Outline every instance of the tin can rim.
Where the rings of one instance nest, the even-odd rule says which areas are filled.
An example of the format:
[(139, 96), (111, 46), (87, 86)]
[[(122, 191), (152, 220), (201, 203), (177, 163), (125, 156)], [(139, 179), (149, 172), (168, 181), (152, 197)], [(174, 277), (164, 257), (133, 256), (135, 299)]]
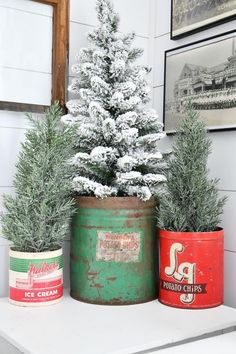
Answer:
[(9, 256), (12, 257), (26, 259), (37, 259), (52, 258), (63, 255), (62, 254), (62, 247), (56, 250), (51, 251), (35, 252), (22, 252), (14, 250), (13, 247), (10, 247), (9, 252)]
[(75, 196), (76, 203), (78, 207), (83, 208), (109, 209), (140, 209), (155, 208), (157, 205), (157, 200), (155, 197), (151, 197), (148, 201), (143, 201), (141, 200), (137, 197), (109, 197), (102, 199), (96, 198), (98, 197), (82, 196)]
[(160, 238), (170, 239), (189, 240), (211, 240), (221, 238), (225, 237), (224, 236), (224, 229), (220, 227), (218, 229), (214, 231), (202, 232), (182, 232), (172, 231), (161, 229), (159, 233)]

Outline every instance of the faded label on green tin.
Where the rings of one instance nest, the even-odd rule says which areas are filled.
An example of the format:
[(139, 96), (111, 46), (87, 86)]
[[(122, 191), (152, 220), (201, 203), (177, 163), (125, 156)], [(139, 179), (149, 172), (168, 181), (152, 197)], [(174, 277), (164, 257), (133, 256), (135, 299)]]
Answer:
[(141, 238), (141, 234), (138, 232), (127, 233), (121, 232), (101, 231), (97, 231), (97, 238), (96, 259), (97, 261), (114, 262), (121, 262), (125, 263), (132, 262), (140, 262)]

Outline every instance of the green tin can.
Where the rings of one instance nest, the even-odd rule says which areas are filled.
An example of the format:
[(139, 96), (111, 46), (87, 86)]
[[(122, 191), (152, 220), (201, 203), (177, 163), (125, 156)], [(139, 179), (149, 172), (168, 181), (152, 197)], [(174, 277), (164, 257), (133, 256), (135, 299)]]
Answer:
[(156, 202), (154, 198), (146, 202), (141, 201), (135, 197), (109, 197), (103, 200), (92, 197), (77, 197), (78, 210), (73, 220), (71, 246), (71, 258), (70, 262), (71, 280), (71, 296), (77, 300), (97, 304), (120, 305), (143, 303), (157, 298), (158, 270), (158, 262), (156, 228)]

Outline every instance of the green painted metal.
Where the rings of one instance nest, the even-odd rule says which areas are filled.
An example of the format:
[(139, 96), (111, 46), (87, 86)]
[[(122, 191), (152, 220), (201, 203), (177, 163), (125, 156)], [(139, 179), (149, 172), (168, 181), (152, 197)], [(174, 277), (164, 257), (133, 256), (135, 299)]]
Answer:
[(61, 256), (63, 255), (55, 257), (46, 259), (31, 259), (11, 257), (10, 258), (9, 262), (10, 270), (18, 272), (28, 272), (30, 264), (32, 264), (40, 266), (45, 262), (49, 264), (55, 264), (56, 261), (58, 264), (58, 269), (61, 269), (63, 266), (63, 257)]
[(154, 199), (144, 203), (134, 197), (120, 198), (109, 198), (101, 201), (92, 197), (77, 197), (78, 210), (73, 220), (71, 246), (71, 296), (76, 299), (91, 303), (104, 304), (132, 304), (146, 302), (157, 298), (157, 286), (158, 282), (157, 275), (158, 270), (157, 257), (157, 246), (155, 208), (156, 204)]

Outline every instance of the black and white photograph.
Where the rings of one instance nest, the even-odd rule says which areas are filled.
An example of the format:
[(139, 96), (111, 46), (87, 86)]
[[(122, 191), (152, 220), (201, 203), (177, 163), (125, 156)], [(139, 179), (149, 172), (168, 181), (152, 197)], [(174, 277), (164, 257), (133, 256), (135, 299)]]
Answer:
[(236, 0), (172, 0), (172, 5), (171, 28), (172, 26), (171, 34), (171, 38), (174, 39), (188, 35), (194, 32), (202, 30), (213, 25), (221, 23), (235, 18), (236, 12)]
[(165, 52), (165, 81), (164, 116), (165, 132), (174, 132), (176, 128), (183, 116), (187, 102), (191, 101), (195, 110), (199, 112), (201, 118), (206, 124), (209, 130), (236, 129), (236, 32), (226, 34), (183, 47), (170, 50)]

